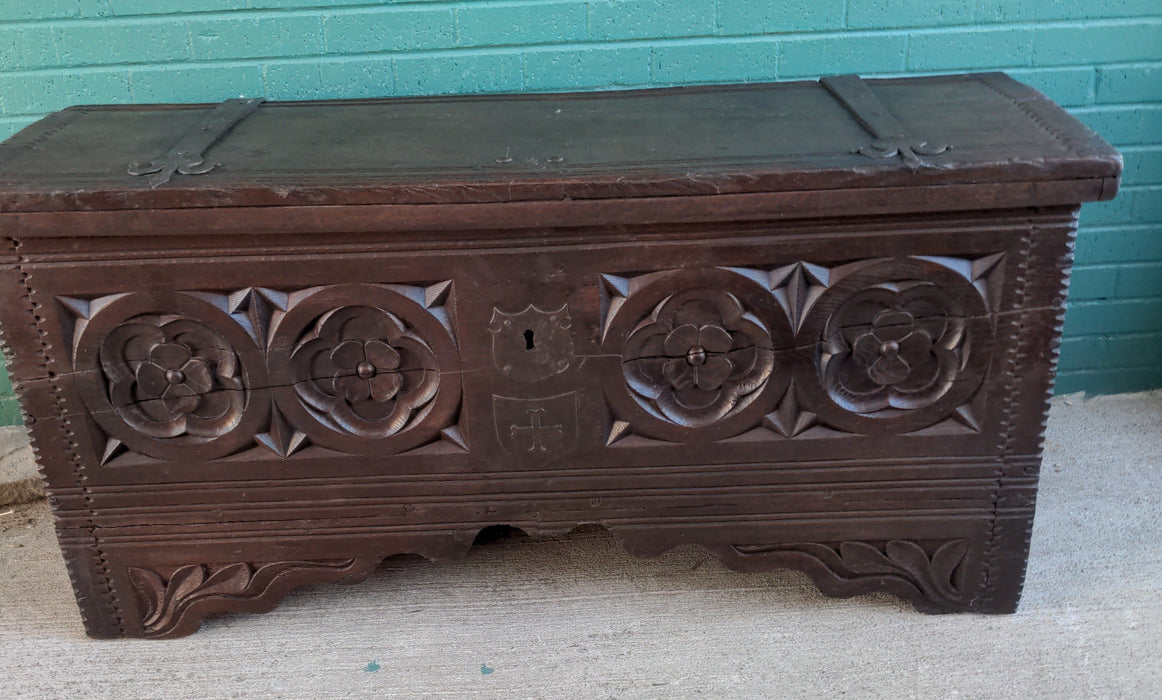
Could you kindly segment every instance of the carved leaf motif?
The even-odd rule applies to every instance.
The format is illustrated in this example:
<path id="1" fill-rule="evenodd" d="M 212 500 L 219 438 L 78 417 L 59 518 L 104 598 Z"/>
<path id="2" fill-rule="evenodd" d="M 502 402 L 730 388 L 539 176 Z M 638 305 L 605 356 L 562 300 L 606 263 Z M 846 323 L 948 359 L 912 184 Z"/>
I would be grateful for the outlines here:
<path id="1" fill-rule="evenodd" d="M 166 585 L 163 579 L 155 572 L 148 570 L 136 568 L 130 568 L 128 572 L 130 580 L 133 585 L 141 607 L 141 614 L 144 626 L 148 627 L 155 623 L 160 614 L 160 605 Z"/>
<path id="2" fill-rule="evenodd" d="M 205 577 L 205 571 L 201 565 L 191 565 L 179 569 L 172 575 L 165 591 L 165 596 L 158 609 L 159 617 L 165 612 L 177 607 L 182 601 L 190 597 L 201 585 Z"/>
<path id="3" fill-rule="evenodd" d="M 890 572 L 896 569 L 886 556 L 877 549 L 868 544 L 860 542 L 844 542 L 840 544 L 839 551 L 844 564 L 854 572 L 864 574 L 872 574 Z"/>
<path id="4" fill-rule="evenodd" d="M 199 587 L 198 592 L 203 595 L 220 594 L 238 594 L 244 591 L 251 581 L 252 575 L 251 567 L 246 563 L 236 563 L 220 569 L 211 576 Z"/>
<path id="5" fill-rule="evenodd" d="M 880 577 L 890 577 L 907 582 L 926 598 L 936 601 L 942 600 L 957 601 L 963 595 L 954 582 L 954 577 L 968 550 L 968 540 L 959 539 L 942 543 L 930 558 L 921 546 L 912 541 L 894 540 L 887 542 L 882 551 L 872 544 L 856 541 L 842 541 L 836 549 L 820 543 L 806 543 L 779 545 L 751 545 L 734 547 L 735 552 L 746 557 L 795 553 L 807 556 L 824 566 L 839 578 L 849 580 Z"/>
<path id="6" fill-rule="evenodd" d="M 959 594 L 952 582 L 957 568 L 967 554 L 968 544 L 966 540 L 955 540 L 944 544 L 934 553 L 931 562 L 931 569 L 936 586 L 946 597 L 953 598 Z"/>
<path id="7" fill-rule="evenodd" d="M 226 565 L 207 576 L 207 566 L 198 564 L 185 566 L 176 570 L 167 582 L 157 573 L 148 569 L 130 568 L 127 573 L 139 600 L 143 628 L 151 636 L 162 635 L 174 627 L 188 608 L 202 600 L 218 597 L 243 598 L 256 598 L 265 594 L 275 580 L 289 571 L 312 569 L 342 569 L 352 564 L 353 560 L 334 562 L 293 561 L 269 563 L 256 568 L 246 562 Z"/>
<path id="8" fill-rule="evenodd" d="M 839 551 L 844 565 L 857 574 L 897 574 L 913 583 L 929 598 L 957 599 L 960 595 L 951 582 L 953 574 L 967 552 L 967 540 L 950 541 L 941 546 L 930 560 L 923 548 L 911 541 L 893 540 L 886 543 L 883 553 L 870 544 L 858 542 L 844 542 L 840 544 Z"/>
<path id="9" fill-rule="evenodd" d="M 932 567 L 927 555 L 921 547 L 913 542 L 901 541 L 890 541 L 884 546 L 889 560 L 907 572 L 915 580 L 921 582 L 921 588 L 927 590 L 938 590 Z"/>

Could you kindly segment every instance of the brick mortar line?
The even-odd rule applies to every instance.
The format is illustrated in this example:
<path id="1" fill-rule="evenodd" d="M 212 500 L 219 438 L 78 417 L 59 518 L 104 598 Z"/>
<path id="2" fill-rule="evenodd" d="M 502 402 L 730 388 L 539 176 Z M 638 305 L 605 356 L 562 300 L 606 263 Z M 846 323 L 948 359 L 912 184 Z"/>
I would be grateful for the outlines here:
<path id="1" fill-rule="evenodd" d="M 68 64 L 8 71 L 9 76 L 53 70 L 67 71 L 78 68 L 103 68 L 157 65 L 182 66 L 263 60 L 286 60 L 294 58 L 324 58 L 330 56 L 351 57 L 385 55 L 404 58 L 413 55 L 439 55 L 443 53 L 513 53 L 533 47 L 552 49 L 598 49 L 610 46 L 672 46 L 729 43 L 795 42 L 822 39 L 838 40 L 875 37 L 899 37 L 910 43 L 915 37 L 939 35 L 964 30 L 949 27 L 931 28 L 894 27 L 889 29 L 827 30 L 778 33 L 721 35 L 700 33 L 677 36 L 663 34 L 655 37 L 597 38 L 590 37 L 585 40 L 563 42 L 557 41 L 505 44 L 486 44 L 397 51 L 334 53 L 307 53 L 292 57 L 286 55 L 222 59 L 199 59 L 192 57 L 170 61 Z M 1037 26 L 1044 29 L 1067 28 L 1090 29 L 1104 20 L 1071 20 Z M 1088 67 L 1101 64 L 1089 63 L 1071 63 L 1021 64 L 1013 69 Z M 1162 25 L 1162 16 L 1127 19 L 1120 24 L 1129 27 L 1141 27 L 1145 19 L 1147 26 Z M 1010 29 L 1020 29 L 1021 25 L 1015 23 L 996 25 Z M 94 28 L 108 28 L 108 21 L 96 21 Z M 460 8 L 460 3 L 448 6 Z"/>
<path id="2" fill-rule="evenodd" d="M 397 2 L 387 7 L 379 3 L 367 3 L 337 7 L 322 5 L 306 8 L 223 9 L 164 13 L 111 14 L 86 17 L 65 17 L 0 20 L 0 26 L 37 27 L 106 25 L 112 23 L 131 25 L 165 24 L 186 19 L 202 20 L 220 18 L 226 20 L 249 21 L 273 18 L 325 17 L 369 14 L 369 10 L 404 13 L 427 10 L 436 11 L 466 8 L 465 0 L 414 0 L 409 2 Z M 1098 17 L 1016 20 L 977 20 L 944 24 L 902 24 L 891 28 L 910 31 L 951 32 L 971 30 L 995 31 L 999 29 L 1068 28 L 1083 24 L 1089 26 L 1137 26 L 1144 20 L 1162 20 L 1162 13 L 1146 13 Z M 471 7 L 498 8 L 540 8 L 550 5 L 588 6 L 595 3 L 587 1 L 544 2 L 537 0 L 477 0 Z M 845 2 L 842 27 L 824 31 L 886 31 L 874 26 L 851 26 Z"/>
<path id="3" fill-rule="evenodd" d="M 1100 234 L 1125 230 L 1137 232 L 1149 232 L 1162 228 L 1162 222 L 1149 222 L 1151 223 L 1133 224 L 1105 224 L 1083 225 L 1079 230 L 1093 234 Z M 1085 263 L 1086 265 L 1093 264 L 1116 264 L 1116 260 L 1107 262 L 1091 263 Z"/>
<path id="4" fill-rule="evenodd" d="M 337 53 L 330 51 L 310 54 L 206 59 L 159 60 L 150 62 L 43 66 L 3 71 L 6 76 L 25 77 L 53 72 L 74 76 L 77 71 L 118 75 L 124 70 L 140 67 L 171 69 L 204 67 L 239 68 L 264 67 L 274 62 L 278 65 L 306 64 L 324 62 L 343 63 L 372 58 L 397 59 L 413 59 L 427 56 L 484 55 L 512 55 L 522 49 L 550 49 L 540 53 L 567 53 L 572 46 L 585 45 L 598 52 L 619 50 L 629 44 L 642 44 L 631 48 L 649 49 L 662 38 L 618 41 L 588 41 L 571 44 L 519 44 L 448 47 L 436 49 Z M 901 71 L 877 71 L 861 73 L 861 77 L 894 79 L 909 77 L 944 75 L 957 72 L 1014 72 L 1018 73 L 1137 68 L 1162 69 L 1162 62 L 1108 63 L 1095 61 L 1086 63 L 1032 66 L 1027 64 L 973 68 L 914 68 Z M 1106 106 L 1118 106 L 1134 104 L 1162 104 L 1162 99 L 1144 103 L 1112 102 L 1091 102 L 1067 106 L 1069 110 Z M 749 43 L 763 43 L 782 35 L 749 36 Z M 789 76 L 806 78 L 811 74 Z M 715 38 L 711 38 L 703 44 L 715 42 Z M 725 37 L 719 43 L 730 44 Z M 489 49 L 501 49 L 490 54 Z M 524 51 L 521 55 L 538 52 Z"/>
<path id="5" fill-rule="evenodd" d="M 1070 305 L 1070 308 L 1095 306 L 1100 305 L 1108 305 L 1112 302 L 1162 302 L 1162 294 L 1154 294 L 1154 295 L 1123 297 L 1116 297 L 1112 299 L 1107 298 L 1103 299 L 1078 299 Z"/>
<path id="6" fill-rule="evenodd" d="M 0 112 L 0 122 L 27 123 L 38 120 L 54 112 L 20 113 L 6 113 Z M 1157 151 L 1162 152 L 1162 142 L 1157 143 L 1137 143 L 1118 146 L 1119 151 L 1123 153 L 1148 153 Z M 1151 189 L 1162 188 L 1162 182 L 1146 182 L 1137 184 L 1123 184 L 1119 191 L 1123 192 L 1144 189 Z M 590 89 L 582 85 L 575 88 L 571 87 L 563 88 L 554 91 L 561 92 Z M 1162 102 L 1156 103 L 1139 103 L 1143 105 L 1151 107 L 1157 106 L 1162 108 Z M 1103 227 L 1082 224 L 1082 228 L 1089 230 Z M 468 95 L 493 94 L 509 94 L 507 93 L 456 93 Z M 125 102 L 116 104 L 150 104 L 146 102 Z M 537 90 L 535 91 L 525 91 L 525 94 L 532 94 L 546 91 Z M 399 94 L 390 96 L 407 97 L 424 95 L 407 95 Z M 1079 107 L 1067 107 L 1066 110 L 1071 112 Z M 1131 226 L 1146 226 L 1149 224 L 1131 224 Z M 363 97 L 353 97 L 347 99 L 366 99 Z M 643 87 L 652 83 L 641 83 Z M 600 88 L 593 87 L 594 92 Z M 800 76 L 794 76 L 797 80 Z M 633 83 L 634 86 L 640 83 Z M 1122 228 L 1120 225 L 1115 228 Z"/>
<path id="7" fill-rule="evenodd" d="M 95 25 L 122 20 L 126 23 L 150 24 L 171 22 L 178 18 L 209 18 L 220 17 L 245 21 L 273 17 L 317 16 L 355 14 L 371 9 L 383 9 L 384 5 L 375 1 L 338 7 L 322 4 L 312 7 L 278 8 L 226 8 L 211 10 L 180 11 L 164 13 L 142 13 L 97 15 L 86 17 L 56 17 L 0 20 L 0 27 L 7 26 L 27 27 L 65 25 Z M 462 6 L 462 2 L 451 0 L 401 0 L 389 6 L 406 11 L 422 8 Z M 483 6 L 499 6 L 512 5 L 511 0 L 476 0 Z"/>
<path id="8" fill-rule="evenodd" d="M 378 58 L 383 61 L 518 56 L 526 57 L 535 54 L 568 54 L 580 47 L 596 53 L 624 50 L 647 50 L 720 45 L 724 47 L 777 44 L 781 41 L 770 37 L 756 37 L 746 41 L 702 40 L 688 42 L 651 40 L 588 42 L 581 44 L 541 44 L 446 48 L 426 50 L 302 54 L 293 56 L 265 56 L 241 58 L 120 63 L 47 66 L 6 71 L 0 76 L 20 79 L 85 75 L 129 76 L 131 72 L 148 70 L 159 72 L 212 68 L 243 70 L 280 66 L 354 63 Z M 872 79 L 934 76 L 978 72 L 1003 72 L 1014 73 L 1044 70 L 1090 69 L 1095 70 L 1105 67 L 1103 63 L 1081 63 L 1077 64 L 1044 65 L 1033 67 L 1027 64 L 974 67 L 968 64 L 959 67 L 906 69 L 860 72 L 861 77 Z M 1091 102 L 1064 106 L 1069 111 L 1108 107 L 1125 109 L 1162 106 L 1162 101 L 1138 102 Z M 779 80 L 808 80 L 832 73 L 778 73 Z M 590 89 L 602 89 L 609 81 L 589 83 Z M 588 84 L 581 83 L 568 89 L 583 89 Z"/>
<path id="9" fill-rule="evenodd" d="M 787 42 L 785 35 L 757 35 L 738 37 L 695 37 L 610 40 L 590 40 L 568 43 L 506 44 L 339 53 L 331 52 L 246 57 L 197 59 L 189 58 L 135 62 L 71 64 L 51 65 L 5 71 L 4 76 L 18 78 L 39 77 L 57 72 L 63 77 L 80 74 L 100 74 L 119 75 L 143 68 L 176 70 L 209 67 L 242 69 L 267 66 L 324 63 L 340 64 L 373 58 L 412 60 L 427 58 L 441 58 L 522 55 L 533 53 L 566 53 L 581 48 L 596 52 L 629 49 L 679 48 L 685 46 L 776 44 Z M 862 77 L 893 78 L 984 71 L 1020 72 L 1080 69 L 1098 70 L 1119 65 L 1097 62 L 1061 64 L 1011 64 L 1006 66 L 922 68 L 861 73 Z M 1070 110 L 1090 109 L 1105 106 L 1111 107 L 1162 104 L 1162 100 L 1143 103 L 1111 102 L 1088 103 L 1071 106 Z M 804 79 L 816 74 L 787 74 L 785 78 Z M 911 45 L 910 37 L 905 36 L 907 48 Z M 1162 68 L 1161 62 L 1150 66 Z"/>
<path id="10" fill-rule="evenodd" d="M 1128 259 L 1123 262 L 1113 262 L 1099 263 L 1080 265 L 1075 265 L 1073 269 L 1074 273 L 1084 270 L 1094 270 L 1114 268 L 1136 268 L 1134 267 L 1147 268 L 1162 266 L 1162 261 L 1143 261 L 1136 259 Z"/>
<path id="11" fill-rule="evenodd" d="M 1069 108 L 1069 113 L 1078 113 L 1087 114 L 1099 111 L 1123 112 L 1139 112 L 1146 108 L 1151 109 L 1162 108 L 1162 100 L 1152 100 L 1143 102 L 1134 102 L 1098 103 L 1090 104 Z"/>
<path id="12" fill-rule="evenodd" d="M 1068 377 L 1082 377 L 1087 375 L 1110 374 L 1126 374 L 1133 375 L 1140 374 L 1148 376 L 1162 376 L 1162 372 L 1155 366 L 1111 366 L 1104 367 L 1057 371 L 1057 378 Z M 1120 389 L 1115 392 L 1111 392 L 1098 390 L 1090 393 L 1100 394 L 1115 393 L 1123 393 L 1128 390 Z M 1155 385 L 1133 391 L 1145 391 L 1159 388 L 1155 383 L 1151 383 Z"/>
<path id="13" fill-rule="evenodd" d="M 23 77 L 39 75 L 55 71 L 65 75 L 75 74 L 78 69 L 85 69 L 89 72 L 119 73 L 124 69 L 139 67 L 194 68 L 203 66 L 246 67 L 251 65 L 286 64 L 318 62 L 318 59 L 331 59 L 336 63 L 364 58 L 411 59 L 524 54 L 534 49 L 546 52 L 568 52 L 583 49 L 595 51 L 635 48 L 649 49 L 663 47 L 701 46 L 751 44 L 761 45 L 786 41 L 786 35 L 771 34 L 721 37 L 706 35 L 693 36 L 614 39 L 589 39 L 581 41 L 514 44 L 483 44 L 468 46 L 442 46 L 437 48 L 342 52 L 314 52 L 291 55 L 282 54 L 227 58 L 187 58 L 133 62 L 65 64 L 10 70 L 5 72 L 6 76 Z"/>
<path id="14" fill-rule="evenodd" d="M 1064 339 L 1065 342 L 1072 341 L 1077 341 L 1093 339 L 1106 340 L 1115 337 L 1137 337 L 1141 338 L 1156 337 L 1162 336 L 1162 330 L 1157 331 L 1139 331 L 1114 334 L 1101 334 L 1103 333 L 1075 335 Z"/>

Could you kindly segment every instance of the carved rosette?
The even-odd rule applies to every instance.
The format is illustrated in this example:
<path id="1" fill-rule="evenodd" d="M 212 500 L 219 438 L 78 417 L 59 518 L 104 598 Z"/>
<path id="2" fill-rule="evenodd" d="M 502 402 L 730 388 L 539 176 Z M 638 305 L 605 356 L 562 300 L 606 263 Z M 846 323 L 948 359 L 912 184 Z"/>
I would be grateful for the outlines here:
<path id="1" fill-rule="evenodd" d="M 896 258 L 865 261 L 831 269 L 829 284 L 806 315 L 800 335 L 816 343 L 814 364 L 797 367 L 796 384 L 803 401 L 823 424 L 851 432 L 902 433 L 928 427 L 952 416 L 975 426 L 970 404 L 986 374 L 993 336 L 983 276 L 996 260 L 980 266 L 969 260 L 942 258 Z"/>
<path id="2" fill-rule="evenodd" d="M 628 384 L 635 393 L 673 423 L 693 427 L 702 427 L 723 419 L 742 404 L 769 379 L 774 364 L 769 331 L 744 315 L 744 310 L 736 297 L 728 293 L 710 289 L 692 289 L 669 297 L 658 306 L 650 321 L 638 327 L 626 341 L 623 369 Z"/>
<path id="3" fill-rule="evenodd" d="M 246 401 L 246 389 L 242 382 L 238 357 L 228 342 L 219 334 L 197 320 L 178 316 L 144 315 L 129 320 L 116 327 L 101 346 L 99 353 L 113 409 L 127 424 L 146 435 L 157 438 L 171 438 L 186 435 L 208 438 L 224 433 L 237 424 Z"/>
<path id="4" fill-rule="evenodd" d="M 622 378 L 608 392 L 612 401 L 623 409 L 619 416 L 642 435 L 676 441 L 719 439 L 737 434 L 758 424 L 786 387 L 789 374 L 782 366 L 775 347 L 786 347 L 790 334 L 789 322 L 769 290 L 750 277 L 733 270 L 701 269 L 657 274 L 605 283 L 617 293 L 610 301 L 605 330 L 605 349 L 622 357 Z"/>
<path id="5" fill-rule="evenodd" d="M 77 315 L 75 368 L 82 374 L 77 386 L 93 418 L 110 437 L 103 448 L 105 457 L 128 448 L 156 458 L 212 458 L 229 454 L 249 444 L 266 415 L 269 401 L 256 396 L 254 388 L 266 386 L 266 371 L 254 339 L 228 315 L 225 297 L 174 293 L 165 298 L 142 294 L 113 295 L 82 303 L 70 300 Z"/>
<path id="6" fill-rule="evenodd" d="M 364 438 L 381 438 L 393 435 L 406 428 L 410 420 L 435 397 L 440 379 L 433 350 L 396 316 L 382 309 L 362 306 L 349 306 L 330 312 L 321 317 L 290 355 L 296 393 L 301 400 L 336 429 Z"/>
<path id="7" fill-rule="evenodd" d="M 286 312 L 275 315 L 270 357 L 278 407 L 292 425 L 306 434 L 310 442 L 343 451 L 380 454 L 408 449 L 434 438 L 441 430 L 455 425 L 459 398 L 458 358 L 455 346 L 441 309 L 426 307 L 424 289 L 382 285 L 343 285 L 313 289 L 290 295 Z"/>
<path id="8" fill-rule="evenodd" d="M 947 393 L 971 350 L 971 339 L 965 335 L 966 321 L 954 302 L 935 284 L 923 282 L 882 283 L 858 292 L 843 303 L 826 325 L 819 364 L 822 380 L 834 401 L 862 414 L 870 414 L 890 408 L 915 409 L 931 405 Z"/>
<path id="9" fill-rule="evenodd" d="M 78 390 L 106 441 L 94 446 L 102 464 L 129 452 L 156 458 L 189 462 L 219 458 L 261 446 L 284 458 L 313 443 L 344 452 L 383 454 L 406 450 L 443 436 L 461 451 L 466 445 L 457 428 L 459 400 L 458 357 L 446 308 L 451 282 L 425 287 L 350 284 L 313 288 L 289 294 L 263 288 L 248 288 L 229 294 L 201 292 L 128 293 L 90 299 L 57 298 L 69 313 Z"/>

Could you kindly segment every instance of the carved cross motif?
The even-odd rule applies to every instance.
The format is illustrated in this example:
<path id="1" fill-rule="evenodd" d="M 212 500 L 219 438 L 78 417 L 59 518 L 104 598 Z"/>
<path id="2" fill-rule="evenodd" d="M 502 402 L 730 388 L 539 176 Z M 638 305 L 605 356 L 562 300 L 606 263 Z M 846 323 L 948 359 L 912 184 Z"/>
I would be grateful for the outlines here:
<path id="1" fill-rule="evenodd" d="M 542 418 L 545 412 L 543 408 L 527 409 L 526 414 L 530 421 L 530 425 L 520 426 L 514 424 L 510 426 L 510 434 L 514 439 L 523 436 L 532 440 L 528 452 L 546 452 L 545 437 L 549 435 L 560 437 L 563 432 L 563 426 L 559 424 L 551 425 L 543 425 Z"/>
<path id="2" fill-rule="evenodd" d="M 578 438 L 578 393 L 574 391 L 555 396 L 540 398 L 493 396 L 493 423 L 500 446 L 513 457 L 538 461 L 550 453 L 554 456 L 562 455 L 573 448 Z"/>

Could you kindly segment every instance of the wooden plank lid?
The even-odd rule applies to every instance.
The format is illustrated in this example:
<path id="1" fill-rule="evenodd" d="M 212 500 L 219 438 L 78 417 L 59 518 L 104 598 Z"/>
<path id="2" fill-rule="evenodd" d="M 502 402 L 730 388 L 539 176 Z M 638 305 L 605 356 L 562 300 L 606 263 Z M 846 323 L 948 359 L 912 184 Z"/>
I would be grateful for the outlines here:
<path id="1" fill-rule="evenodd" d="M 0 212 L 207 207 L 369 204 L 454 204 L 739 194 L 863 188 L 939 187 L 946 197 L 952 187 L 1001 182 L 1070 183 L 1074 200 L 1112 198 L 1121 170 L 1120 154 L 1041 94 L 1000 73 L 862 81 L 857 75 L 804 82 L 586 93 L 408 98 L 306 102 L 227 101 L 219 105 L 136 105 L 72 107 L 40 121 L 0 145 Z M 1046 194 L 1044 203 L 1062 203 L 1047 189 L 1032 189 Z"/>

